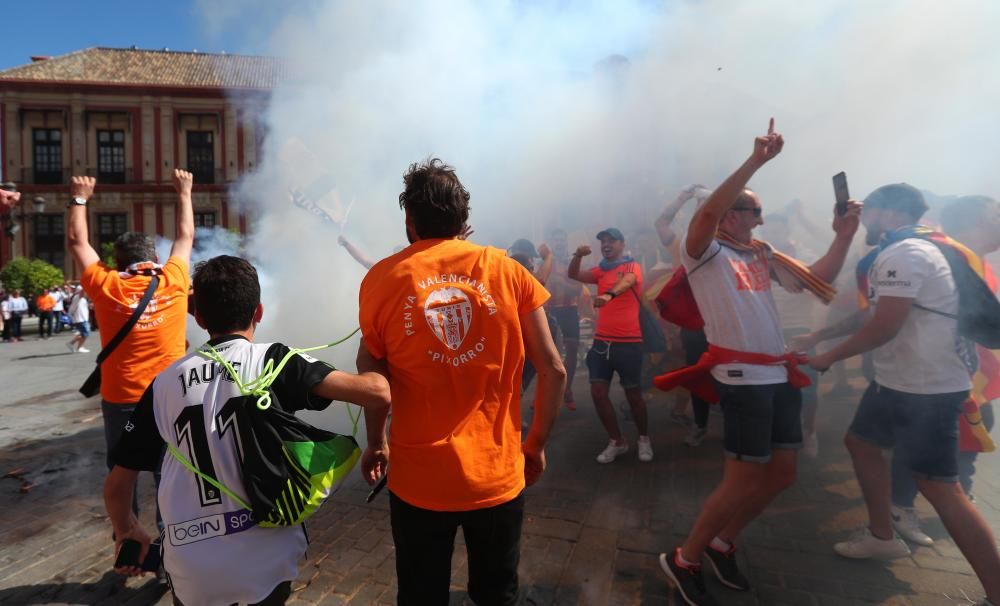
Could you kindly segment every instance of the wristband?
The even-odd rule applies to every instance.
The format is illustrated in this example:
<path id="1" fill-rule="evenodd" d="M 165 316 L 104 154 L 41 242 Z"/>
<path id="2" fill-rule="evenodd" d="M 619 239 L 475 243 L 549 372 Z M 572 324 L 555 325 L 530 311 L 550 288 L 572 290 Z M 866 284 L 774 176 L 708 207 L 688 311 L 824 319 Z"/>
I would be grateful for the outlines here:
<path id="1" fill-rule="evenodd" d="M 612 299 L 619 295 L 609 290 L 604 293 L 604 294 L 612 298 Z"/>

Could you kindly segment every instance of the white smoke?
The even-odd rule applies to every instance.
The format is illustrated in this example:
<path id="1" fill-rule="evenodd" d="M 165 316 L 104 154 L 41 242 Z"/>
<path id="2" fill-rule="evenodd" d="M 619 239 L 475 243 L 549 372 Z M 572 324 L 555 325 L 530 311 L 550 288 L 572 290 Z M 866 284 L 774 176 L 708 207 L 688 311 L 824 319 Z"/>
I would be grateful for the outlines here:
<path id="1" fill-rule="evenodd" d="M 946 3 L 917 0 L 758 1 L 476 2 L 461 0 L 352 2 L 329 0 L 275 4 L 258 0 L 249 4 L 262 15 L 247 31 L 269 31 L 269 53 L 289 58 L 290 78 L 275 90 L 268 115 L 262 170 L 244 179 L 237 192 L 252 214 L 249 255 L 270 280 L 262 335 L 300 345 L 331 341 L 357 325 L 357 289 L 364 272 L 336 242 L 342 234 L 377 259 L 406 241 L 397 199 L 406 165 L 434 154 L 453 164 L 472 195 L 473 240 L 505 247 L 518 236 L 540 241 L 547 227 L 558 224 L 571 232 L 571 245 L 591 243 L 598 228 L 616 224 L 628 234 L 651 223 L 659 209 L 682 185 L 696 181 L 712 188 L 746 157 L 771 115 L 786 138 L 785 152 L 751 182 L 768 210 L 777 210 L 796 197 L 805 201 L 818 224 L 827 225 L 833 200 L 830 176 L 845 169 L 855 198 L 882 184 L 903 181 L 940 193 L 997 195 L 1000 74 L 994 40 L 1000 24 L 1000 5 L 984 0 L 957 0 Z M 288 202 L 289 187 L 305 189 L 325 179 L 336 189 L 316 188 L 317 201 L 341 226 L 324 222 Z M 237 5 L 247 15 L 246 2 L 205 0 L 199 7 L 210 30 L 226 29 Z M 335 361 L 350 367 L 355 343 L 332 356 Z"/>

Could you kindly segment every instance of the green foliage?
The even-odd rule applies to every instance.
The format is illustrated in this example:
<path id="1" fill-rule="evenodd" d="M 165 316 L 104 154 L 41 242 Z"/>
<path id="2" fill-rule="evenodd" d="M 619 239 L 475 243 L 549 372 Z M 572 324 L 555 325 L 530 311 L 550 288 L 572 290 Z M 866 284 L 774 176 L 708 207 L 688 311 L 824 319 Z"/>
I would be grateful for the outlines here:
<path id="1" fill-rule="evenodd" d="M 7 291 L 20 290 L 25 294 L 33 296 L 39 294 L 44 290 L 63 284 L 64 280 L 64 275 L 62 270 L 40 259 L 34 259 L 30 260 L 23 257 L 16 257 L 5 265 L 0 271 L 0 279 Z"/>
<path id="2" fill-rule="evenodd" d="M 115 268 L 116 264 L 114 242 L 106 242 L 100 246 L 100 253 L 101 259 L 109 268 Z"/>

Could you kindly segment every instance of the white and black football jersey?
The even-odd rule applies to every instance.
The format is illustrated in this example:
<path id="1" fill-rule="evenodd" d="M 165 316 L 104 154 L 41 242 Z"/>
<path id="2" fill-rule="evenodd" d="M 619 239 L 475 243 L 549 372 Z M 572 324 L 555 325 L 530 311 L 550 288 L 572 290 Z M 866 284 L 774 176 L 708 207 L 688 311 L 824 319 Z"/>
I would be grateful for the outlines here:
<path id="1" fill-rule="evenodd" d="M 251 512 L 164 451 L 166 442 L 174 446 L 190 463 L 246 501 L 240 469 L 241 444 L 233 408 L 241 394 L 225 367 L 194 352 L 175 362 L 156 377 L 139 403 L 112 454 L 115 465 L 137 470 L 156 470 L 162 456 L 162 475 L 157 497 L 164 525 L 163 562 L 178 600 L 189 606 L 260 602 L 280 583 L 295 578 L 307 543 L 303 527 L 263 528 L 256 525 Z M 286 411 L 325 408 L 331 402 L 310 395 L 310 391 L 334 369 L 328 364 L 300 354 L 291 357 L 271 386 L 272 404 Z M 277 365 L 290 349 L 284 345 L 251 343 L 243 337 L 229 335 L 208 341 L 245 382 L 258 378 L 269 359 Z"/>

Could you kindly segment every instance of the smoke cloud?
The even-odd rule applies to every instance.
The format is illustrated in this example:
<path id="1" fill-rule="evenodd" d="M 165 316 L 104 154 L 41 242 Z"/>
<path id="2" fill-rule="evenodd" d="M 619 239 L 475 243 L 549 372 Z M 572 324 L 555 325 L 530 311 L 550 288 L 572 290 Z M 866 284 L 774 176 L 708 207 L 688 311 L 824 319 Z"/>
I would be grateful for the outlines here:
<path id="1" fill-rule="evenodd" d="M 695 181 L 713 187 L 744 159 L 772 115 L 786 138 L 785 152 L 751 182 L 769 212 L 801 198 L 821 225 L 829 220 L 833 199 L 830 176 L 844 169 L 857 199 L 884 183 L 905 181 L 938 193 L 997 195 L 1000 80 L 995 42 L 1000 6 L 985 0 L 864 2 L 860 0 L 807 2 L 761 1 L 475 2 L 305 1 L 282 4 L 281 16 L 269 2 L 205 1 L 200 8 L 209 31 L 226 29 L 234 15 L 261 11 L 249 31 L 268 31 L 269 53 L 289 58 L 289 78 L 274 93 L 266 118 L 268 131 L 261 170 L 241 181 L 234 194 L 254 216 L 248 252 L 268 279 L 262 336 L 304 346 L 333 340 L 357 325 L 357 288 L 365 271 L 336 242 L 341 234 L 377 259 L 406 242 L 397 200 L 408 164 L 435 155 L 454 165 L 472 196 L 473 241 L 505 247 L 518 236 L 543 241 L 546 228 L 558 224 L 572 234 L 571 245 L 591 243 L 598 228 L 616 224 L 628 235 L 647 225 L 681 186 Z M 289 202 L 289 188 L 304 191 L 333 219 L 329 222 Z M 330 355 L 335 362 L 352 368 L 354 343 Z"/>

